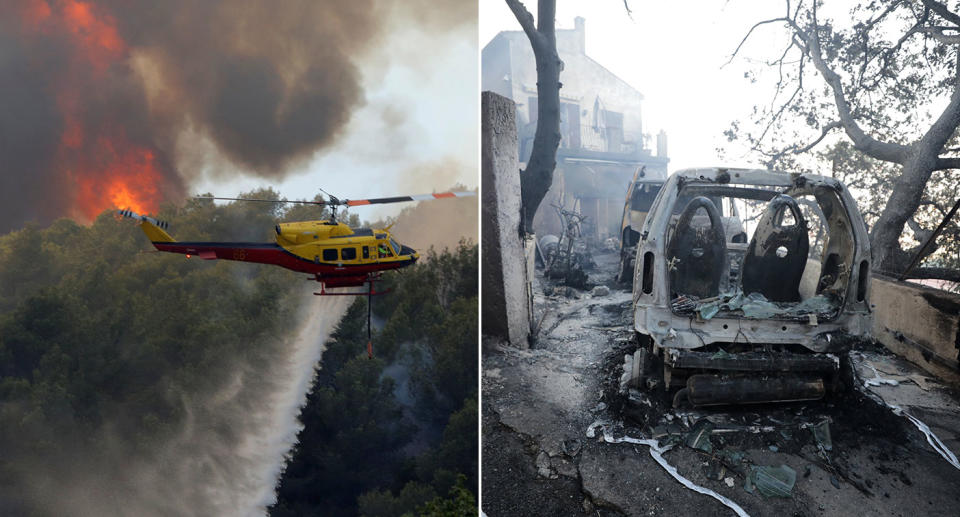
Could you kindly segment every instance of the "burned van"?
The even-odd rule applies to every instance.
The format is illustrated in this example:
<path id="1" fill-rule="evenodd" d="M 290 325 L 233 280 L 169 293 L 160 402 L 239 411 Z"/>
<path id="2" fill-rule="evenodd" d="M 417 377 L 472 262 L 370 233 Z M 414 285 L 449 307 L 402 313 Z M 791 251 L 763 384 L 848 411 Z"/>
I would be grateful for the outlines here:
<path id="1" fill-rule="evenodd" d="M 620 234 L 620 257 L 617 281 L 626 283 L 632 281 L 636 251 L 636 246 L 640 240 L 640 231 L 653 203 L 666 179 L 659 174 L 647 174 L 646 167 L 640 167 L 635 173 L 628 187 L 621 223 Z"/>
<path id="2" fill-rule="evenodd" d="M 866 227 L 851 195 L 839 181 L 823 176 L 742 169 L 710 168 L 678 171 L 666 181 L 644 221 L 637 246 L 633 285 L 634 327 L 639 341 L 636 352 L 625 357 L 622 385 L 629 388 L 661 387 L 673 394 L 675 405 L 687 404 L 697 406 L 820 399 L 838 384 L 839 357 L 836 353 L 846 336 L 867 335 L 872 324 L 868 296 L 871 255 Z"/>

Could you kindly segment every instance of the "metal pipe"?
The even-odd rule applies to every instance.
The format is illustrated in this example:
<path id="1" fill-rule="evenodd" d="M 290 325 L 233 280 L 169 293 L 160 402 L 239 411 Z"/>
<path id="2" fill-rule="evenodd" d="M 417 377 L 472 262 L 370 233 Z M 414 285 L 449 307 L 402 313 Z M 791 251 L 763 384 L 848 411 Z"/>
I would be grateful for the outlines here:
<path id="1" fill-rule="evenodd" d="M 735 376 L 704 374 L 698 374 L 687 378 L 687 399 L 695 406 L 701 406 L 815 400 L 823 398 L 826 392 L 824 380 L 820 377 L 792 375 L 756 376 Z"/>

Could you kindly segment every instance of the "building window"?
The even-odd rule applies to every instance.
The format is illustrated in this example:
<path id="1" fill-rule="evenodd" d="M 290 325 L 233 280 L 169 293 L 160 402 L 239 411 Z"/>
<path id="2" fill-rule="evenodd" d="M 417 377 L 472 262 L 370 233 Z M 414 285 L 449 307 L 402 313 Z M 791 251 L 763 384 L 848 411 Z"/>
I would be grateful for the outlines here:
<path id="1" fill-rule="evenodd" d="M 561 146 L 575 149 L 581 147 L 580 128 L 580 109 L 579 104 L 560 102 L 561 131 L 562 139 Z"/>
<path id="2" fill-rule="evenodd" d="M 622 152 L 621 148 L 624 140 L 623 125 L 623 114 L 618 112 L 603 110 L 603 119 L 605 128 L 607 147 L 607 152 Z"/>

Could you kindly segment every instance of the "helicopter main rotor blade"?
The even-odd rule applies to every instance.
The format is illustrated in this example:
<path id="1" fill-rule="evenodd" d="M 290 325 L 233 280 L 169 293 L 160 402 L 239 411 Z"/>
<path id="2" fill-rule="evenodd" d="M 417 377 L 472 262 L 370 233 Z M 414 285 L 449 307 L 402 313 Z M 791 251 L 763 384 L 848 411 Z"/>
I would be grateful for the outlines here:
<path id="1" fill-rule="evenodd" d="M 195 196 L 195 199 L 220 200 L 241 201 L 273 203 L 278 203 L 307 204 L 325 206 L 331 204 L 324 201 L 287 200 L 272 200 L 264 199 L 242 198 L 215 197 L 201 196 Z"/>
<path id="2" fill-rule="evenodd" d="M 196 199 L 239 201 L 271 203 L 283 204 L 281 203 L 304 204 L 322 206 L 359 206 L 375 204 L 383 204 L 449 198 L 454 198 L 475 196 L 477 192 L 463 191 L 458 192 L 450 192 L 388 197 L 354 200 L 339 199 L 334 197 L 328 200 L 324 201 L 286 200 L 275 200 L 248 198 L 214 197 L 210 196 L 195 196 Z"/>
<path id="3" fill-rule="evenodd" d="M 415 195 L 365 199 L 361 200 L 346 200 L 342 202 L 348 206 L 358 206 L 374 204 L 382 204 L 402 202 L 418 201 L 435 199 L 452 198 L 475 196 L 477 192 L 446 192 L 444 193 L 436 193 Z"/>

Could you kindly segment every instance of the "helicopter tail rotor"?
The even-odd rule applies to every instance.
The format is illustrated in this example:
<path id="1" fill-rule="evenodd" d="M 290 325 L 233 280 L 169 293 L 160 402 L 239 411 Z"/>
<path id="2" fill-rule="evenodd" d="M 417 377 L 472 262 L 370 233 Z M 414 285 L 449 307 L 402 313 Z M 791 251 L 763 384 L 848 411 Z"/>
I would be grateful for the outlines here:
<path id="1" fill-rule="evenodd" d="M 129 209 L 118 210 L 120 216 L 144 222 L 144 221 L 149 222 L 161 229 L 167 230 L 169 226 L 168 222 L 160 220 L 147 216 L 138 214 Z"/>

